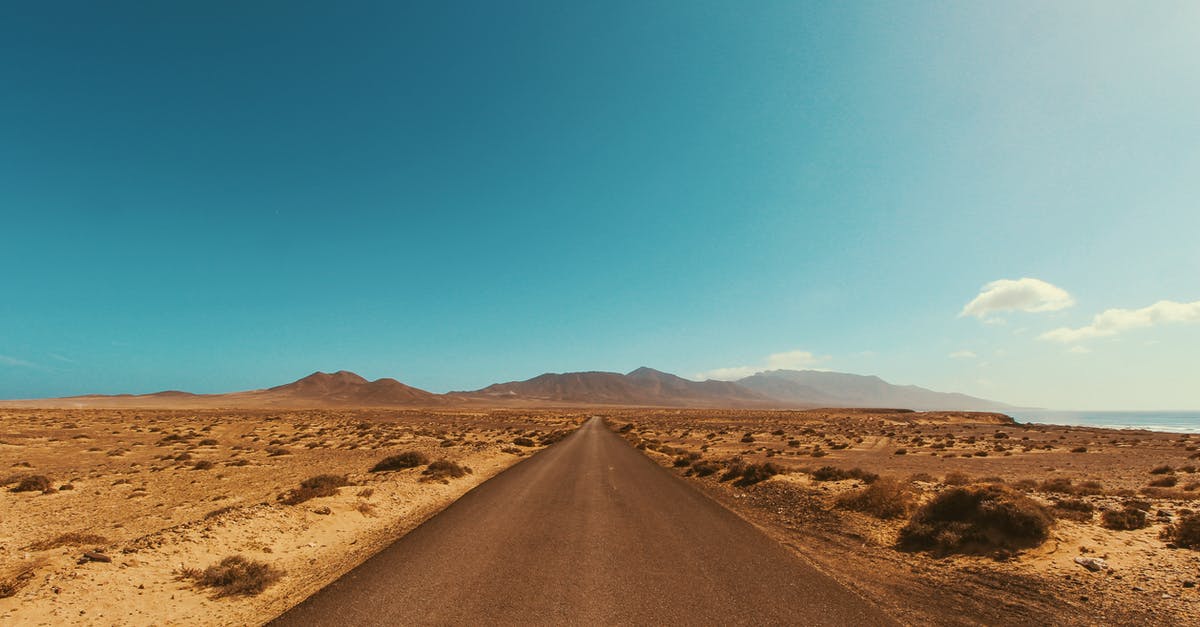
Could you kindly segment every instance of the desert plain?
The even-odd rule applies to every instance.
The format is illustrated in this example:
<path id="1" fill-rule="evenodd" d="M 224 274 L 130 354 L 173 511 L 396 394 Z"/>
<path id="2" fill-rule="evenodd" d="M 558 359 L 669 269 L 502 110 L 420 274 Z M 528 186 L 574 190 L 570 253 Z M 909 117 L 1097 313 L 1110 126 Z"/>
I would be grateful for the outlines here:
<path id="1" fill-rule="evenodd" d="M 1183 525 L 1200 500 L 1200 437 L 1166 433 L 1018 424 L 1002 414 L 853 409 L 771 410 L 590 407 L 379 409 L 43 409 L 19 407 L 0 409 L 0 622 L 17 625 L 262 624 L 279 615 L 429 519 L 474 487 L 566 436 L 595 415 L 645 455 L 904 624 L 1193 624 L 1200 621 L 1200 558 Z M 982 494 L 990 489 L 1040 525 L 1030 536 L 971 538 L 951 528 L 921 535 L 912 528 L 942 494 Z M 229 557 L 262 567 L 242 588 L 204 575 Z"/>

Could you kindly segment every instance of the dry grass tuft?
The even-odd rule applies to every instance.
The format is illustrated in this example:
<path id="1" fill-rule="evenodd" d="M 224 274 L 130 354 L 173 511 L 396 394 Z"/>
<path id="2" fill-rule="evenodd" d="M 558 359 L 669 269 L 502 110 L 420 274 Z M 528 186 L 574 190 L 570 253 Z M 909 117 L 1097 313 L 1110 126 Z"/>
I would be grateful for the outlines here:
<path id="1" fill-rule="evenodd" d="M 1181 515 L 1178 521 L 1164 528 L 1161 535 L 1162 539 L 1172 543 L 1179 547 L 1200 550 L 1200 513 L 1189 513 Z"/>
<path id="2" fill-rule="evenodd" d="M 185 568 L 180 571 L 181 578 L 194 580 L 199 587 L 215 589 L 217 597 L 237 595 L 253 596 L 259 594 L 283 575 L 281 571 L 265 563 L 256 561 L 240 555 L 225 557 L 220 562 L 201 571 L 196 569 Z"/>
<path id="3" fill-rule="evenodd" d="M 447 460 L 443 459 L 431 463 L 422 474 L 422 481 L 436 481 L 447 482 L 451 478 L 460 478 L 473 471 L 469 468 Z"/>
<path id="4" fill-rule="evenodd" d="M 30 550 L 37 551 L 48 550 L 68 546 L 100 546 L 108 544 L 108 539 L 100 535 L 82 532 L 67 532 L 53 538 L 33 543 L 27 547 Z"/>
<path id="5" fill-rule="evenodd" d="M 369 472 L 379 472 L 399 470 L 411 468 L 427 464 L 429 460 L 424 454 L 412 451 L 408 451 L 396 455 L 390 456 L 380 461 L 371 468 Z"/>
<path id="6" fill-rule="evenodd" d="M 890 477 L 882 477 L 863 489 L 842 495 L 836 502 L 839 507 L 868 514 L 881 519 L 901 518 L 910 512 L 914 503 L 914 496 L 908 485 Z"/>
<path id="7" fill-rule="evenodd" d="M 281 500 L 288 505 L 296 505 L 317 498 L 332 496 L 337 494 L 337 488 L 351 484 L 345 475 L 322 474 L 303 480 L 298 488 L 293 489 L 285 495 L 281 495 Z"/>

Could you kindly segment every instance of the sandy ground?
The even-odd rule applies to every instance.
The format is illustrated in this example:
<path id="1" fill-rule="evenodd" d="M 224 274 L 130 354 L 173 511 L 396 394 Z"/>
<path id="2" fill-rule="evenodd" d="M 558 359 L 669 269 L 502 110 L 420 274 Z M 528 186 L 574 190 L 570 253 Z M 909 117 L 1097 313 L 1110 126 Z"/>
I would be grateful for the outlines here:
<path id="1" fill-rule="evenodd" d="M 633 424 L 626 436 L 666 467 L 689 452 L 717 462 L 739 456 L 747 462 L 773 462 L 785 472 L 747 488 L 719 481 L 719 475 L 689 478 L 699 487 L 835 577 L 913 624 L 1200 624 L 1200 551 L 1173 548 L 1159 533 L 1181 514 L 1200 507 L 1199 436 L 1086 428 L 1004 425 L 991 416 L 871 413 L 867 411 L 826 410 L 806 412 L 698 412 L 686 411 L 614 412 L 609 417 L 614 428 Z M 863 487 L 859 480 L 815 481 L 808 472 L 820 467 L 857 468 L 906 481 L 923 502 L 952 483 L 1007 483 L 1045 505 L 1076 498 L 1097 508 L 1081 520 L 1059 517 L 1046 544 L 999 559 L 984 555 L 939 556 L 896 549 L 897 534 L 908 519 L 882 520 L 835 506 L 838 495 Z M 1148 511 L 1149 527 L 1131 531 L 1110 530 L 1101 526 L 1101 511 L 1135 503 Z M 1075 562 L 1076 557 L 1101 557 L 1111 568 L 1093 573 Z M 1177 479 L 1174 488 L 1152 488 L 1149 482 L 1168 475 Z M 1152 468 L 1170 465 L 1172 472 L 1151 475 Z M 1071 479 L 1071 488 L 1054 487 L 1062 479 Z M 1083 491 L 1078 484 L 1097 481 Z"/>
<path id="2" fill-rule="evenodd" d="M 541 447 L 513 445 L 522 435 L 537 443 L 552 432 L 573 429 L 583 416 L 569 413 L 478 412 L 473 414 L 388 411 L 290 411 L 279 412 L 14 409 L 0 413 L 0 471 L 6 487 L 0 494 L 0 596 L 0 623 L 16 625 L 107 624 L 215 625 L 263 623 L 325 585 L 448 505 L 464 493 Z M 217 597 L 180 576 L 181 568 L 204 568 L 229 555 L 244 555 L 284 571 L 281 579 L 256 596 Z M 381 458 L 404 451 L 418 451 L 432 460 L 444 458 L 472 468 L 470 475 L 441 482 L 422 482 L 421 468 L 379 473 L 367 472 Z M 345 475 L 351 483 L 333 495 L 287 506 L 277 498 L 309 477 L 326 473 Z M 52 492 L 11 492 L 17 478 L 38 474 L 51 478 Z M 81 560 L 85 552 L 98 550 L 111 562 Z"/>

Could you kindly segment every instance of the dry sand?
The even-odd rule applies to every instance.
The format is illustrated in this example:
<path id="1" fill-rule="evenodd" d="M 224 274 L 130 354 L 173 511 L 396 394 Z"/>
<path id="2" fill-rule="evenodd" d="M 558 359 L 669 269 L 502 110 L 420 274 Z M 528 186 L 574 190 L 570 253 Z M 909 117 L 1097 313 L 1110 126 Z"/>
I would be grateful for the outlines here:
<path id="1" fill-rule="evenodd" d="M 0 495 L 0 591 L 0 623 L 19 625 L 104 624 L 218 625 L 263 623 L 323 586 L 476 486 L 538 448 L 513 446 L 516 437 L 539 438 L 557 430 L 575 428 L 580 417 L 571 414 L 503 413 L 458 414 L 387 411 L 315 411 L 269 412 L 111 410 L 14 410 L 0 413 L 0 465 L 8 485 Z M 243 555 L 283 570 L 284 576 L 259 595 L 219 597 L 178 576 L 182 568 L 204 568 L 229 555 Z M 380 458 L 403 451 L 419 451 L 433 459 L 444 458 L 472 468 L 472 474 L 445 482 L 421 482 L 421 468 L 379 473 L 367 472 Z M 333 495 L 287 506 L 277 499 L 304 479 L 322 473 L 346 474 L 351 483 Z M 43 475 L 51 478 L 53 492 L 10 492 L 14 479 L 24 475 Z M 84 552 L 99 550 L 112 562 L 81 561 Z"/>

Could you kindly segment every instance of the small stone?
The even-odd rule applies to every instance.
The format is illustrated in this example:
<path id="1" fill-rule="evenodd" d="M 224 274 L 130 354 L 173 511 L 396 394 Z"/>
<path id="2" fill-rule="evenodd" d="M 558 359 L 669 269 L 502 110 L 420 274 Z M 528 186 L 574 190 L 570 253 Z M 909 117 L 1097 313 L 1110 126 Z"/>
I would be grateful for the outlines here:
<path id="1" fill-rule="evenodd" d="M 321 515 L 329 515 L 332 513 L 331 509 L 327 506 L 322 506 L 311 510 L 315 513 Z"/>
<path id="2" fill-rule="evenodd" d="M 112 558 L 98 551 L 88 551 L 83 554 L 83 561 L 91 561 L 108 563 L 112 562 Z"/>

